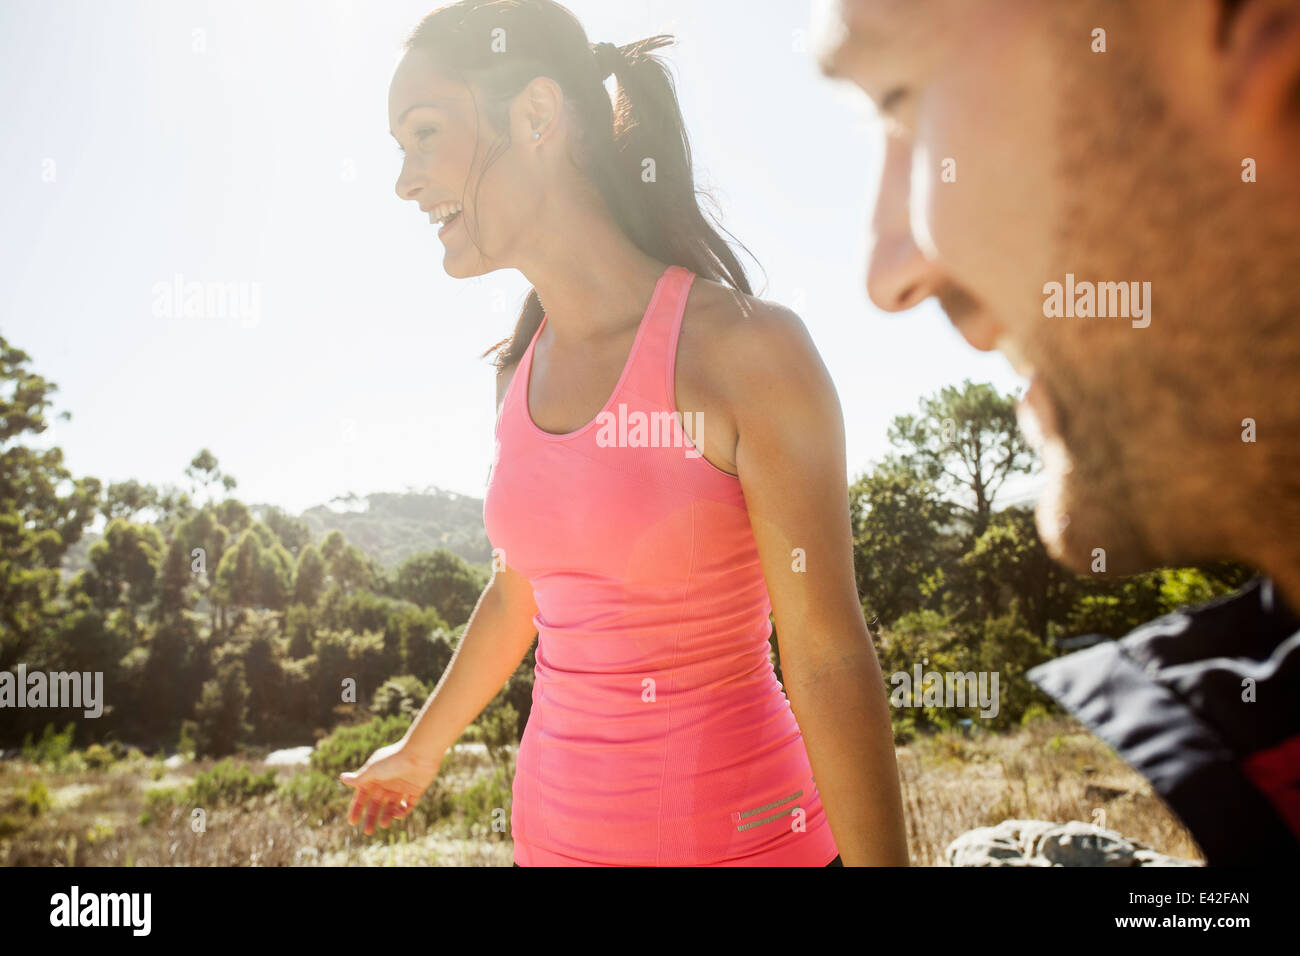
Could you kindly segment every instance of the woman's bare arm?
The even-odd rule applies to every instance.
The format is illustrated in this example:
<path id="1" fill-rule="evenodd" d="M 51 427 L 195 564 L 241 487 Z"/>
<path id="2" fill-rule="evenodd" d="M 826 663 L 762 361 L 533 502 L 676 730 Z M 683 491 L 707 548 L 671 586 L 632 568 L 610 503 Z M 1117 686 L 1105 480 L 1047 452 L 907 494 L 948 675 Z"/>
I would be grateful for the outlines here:
<path id="1" fill-rule="evenodd" d="M 404 742 L 418 758 L 431 763 L 438 762 L 512 675 L 527 652 L 536 634 L 533 618 L 537 611 L 530 582 L 517 571 L 504 567 L 495 573 L 480 597 L 447 669 L 405 736 Z"/>
<path id="2" fill-rule="evenodd" d="M 737 427 L 736 461 L 773 608 L 786 692 L 799 724 L 825 811 L 845 865 L 908 865 L 904 815 L 885 684 L 861 608 L 854 574 L 843 419 L 835 388 L 801 320 L 794 312 L 763 302 L 731 338 L 736 350 L 726 386 Z"/>

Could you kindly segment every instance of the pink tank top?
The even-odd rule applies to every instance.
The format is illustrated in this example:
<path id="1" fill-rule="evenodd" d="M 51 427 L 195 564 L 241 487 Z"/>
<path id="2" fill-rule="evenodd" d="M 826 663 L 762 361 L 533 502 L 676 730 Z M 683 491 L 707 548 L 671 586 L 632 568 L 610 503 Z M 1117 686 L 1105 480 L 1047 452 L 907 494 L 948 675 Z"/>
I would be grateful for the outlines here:
<path id="1" fill-rule="evenodd" d="M 713 466 L 695 450 L 675 413 L 674 364 L 684 306 L 695 274 L 672 265 L 659 280 L 618 382 L 602 413 L 575 432 L 556 435 L 538 429 L 526 408 L 531 359 L 545 316 L 515 371 L 497 420 L 495 454 L 484 505 L 484 521 L 496 557 L 529 579 L 534 589 L 538 640 L 531 713 L 517 755 L 511 815 L 515 862 L 521 865 L 826 865 L 838 851 L 818 796 L 800 730 L 770 662 L 769 599 L 739 479 Z M 698 416 L 696 434 L 708 425 Z"/>

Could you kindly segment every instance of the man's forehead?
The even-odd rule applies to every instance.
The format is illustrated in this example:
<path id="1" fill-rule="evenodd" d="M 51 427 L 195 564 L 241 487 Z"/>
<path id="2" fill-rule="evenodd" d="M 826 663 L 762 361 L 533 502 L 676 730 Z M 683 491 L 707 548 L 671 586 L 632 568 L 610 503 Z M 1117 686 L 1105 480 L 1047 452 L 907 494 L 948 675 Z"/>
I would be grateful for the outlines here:
<path id="1" fill-rule="evenodd" d="M 821 0 L 814 13 L 813 32 L 817 63 L 827 76 L 847 76 L 860 62 L 913 53 L 934 42 L 937 33 L 943 29 L 942 4 L 932 0 Z"/>

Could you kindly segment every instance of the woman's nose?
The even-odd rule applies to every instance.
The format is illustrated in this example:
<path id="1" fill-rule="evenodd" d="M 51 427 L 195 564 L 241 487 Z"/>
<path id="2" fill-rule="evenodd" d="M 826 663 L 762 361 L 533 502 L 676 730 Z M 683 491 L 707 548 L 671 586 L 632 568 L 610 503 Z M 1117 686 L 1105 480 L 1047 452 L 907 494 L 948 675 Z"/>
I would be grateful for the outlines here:
<path id="1" fill-rule="evenodd" d="M 421 188 L 409 171 L 405 163 L 395 183 L 395 191 L 399 198 L 405 200 L 416 200 Z"/>

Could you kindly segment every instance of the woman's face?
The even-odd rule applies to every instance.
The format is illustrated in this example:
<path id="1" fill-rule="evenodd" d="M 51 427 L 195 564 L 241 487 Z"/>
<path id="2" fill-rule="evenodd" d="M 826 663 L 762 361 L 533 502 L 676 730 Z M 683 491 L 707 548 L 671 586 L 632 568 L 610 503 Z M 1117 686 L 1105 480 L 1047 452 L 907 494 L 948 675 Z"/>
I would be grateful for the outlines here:
<path id="1" fill-rule="evenodd" d="M 449 276 L 465 278 L 515 266 L 521 244 L 526 241 L 522 226 L 535 218 L 541 192 L 535 164 L 528 163 L 526 143 L 529 139 L 527 124 L 515 109 L 510 109 L 511 145 L 494 159 L 480 180 L 483 162 L 500 134 L 479 112 L 474 97 L 483 98 L 464 83 L 441 75 L 426 52 L 410 49 L 398 65 L 389 90 L 389 127 L 404 155 L 395 189 L 400 198 L 413 201 L 438 232 L 445 249 L 444 267 Z M 446 214 L 458 210 L 452 219 L 437 221 Z"/>

